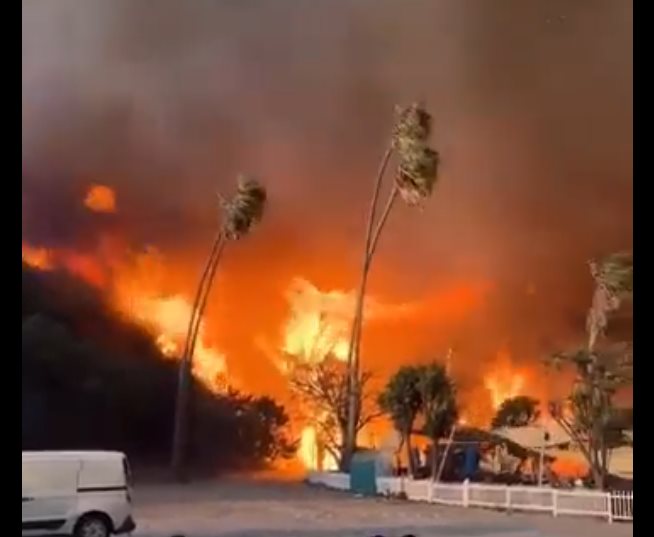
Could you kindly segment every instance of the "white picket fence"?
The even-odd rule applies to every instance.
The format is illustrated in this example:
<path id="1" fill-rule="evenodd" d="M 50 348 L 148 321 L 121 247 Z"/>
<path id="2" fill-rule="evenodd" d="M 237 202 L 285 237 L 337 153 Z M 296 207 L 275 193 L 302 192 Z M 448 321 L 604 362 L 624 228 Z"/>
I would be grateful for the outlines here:
<path id="1" fill-rule="evenodd" d="M 611 522 L 615 520 L 633 521 L 633 491 L 619 491 L 605 492 L 577 489 L 561 489 L 546 487 L 509 486 L 472 483 L 433 483 L 428 480 L 414 480 L 396 477 L 378 477 L 377 482 L 377 492 L 383 495 L 393 495 L 404 493 L 409 500 L 465 507 L 481 507 L 513 510 L 550 512 L 553 516 L 572 515 L 602 517 Z M 333 489 L 350 490 L 349 474 L 341 473 L 310 473 L 307 479 L 310 483 L 322 485 Z"/>

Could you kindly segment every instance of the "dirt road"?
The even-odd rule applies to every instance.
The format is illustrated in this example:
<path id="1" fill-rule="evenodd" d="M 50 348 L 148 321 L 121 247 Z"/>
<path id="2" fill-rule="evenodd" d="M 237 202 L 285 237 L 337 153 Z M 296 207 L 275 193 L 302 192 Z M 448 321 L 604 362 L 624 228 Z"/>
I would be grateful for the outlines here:
<path id="1" fill-rule="evenodd" d="M 153 484 L 137 486 L 135 493 L 137 529 L 133 537 L 170 537 L 176 534 L 193 537 L 370 537 L 377 534 L 394 537 L 412 533 L 417 537 L 576 537 L 583 534 L 598 537 L 632 537 L 633 525 L 581 518 L 562 517 L 555 519 L 548 515 L 507 514 L 475 509 L 462 509 L 380 499 L 356 498 L 348 494 L 318 489 L 301 484 L 266 480 L 222 479 L 188 485 Z"/>

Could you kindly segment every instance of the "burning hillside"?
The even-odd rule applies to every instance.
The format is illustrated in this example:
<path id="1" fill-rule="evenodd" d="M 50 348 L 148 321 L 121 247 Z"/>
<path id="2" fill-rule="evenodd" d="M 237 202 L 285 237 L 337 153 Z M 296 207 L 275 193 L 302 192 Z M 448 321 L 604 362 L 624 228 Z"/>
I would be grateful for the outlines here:
<path id="1" fill-rule="evenodd" d="M 174 272 L 174 260 L 168 259 L 153 247 L 136 254 L 123 242 L 105 234 L 98 239 L 95 249 L 83 252 L 23 244 L 23 262 L 36 269 L 44 271 L 63 270 L 83 280 L 103 293 L 117 314 L 139 324 L 149 332 L 164 356 L 179 360 L 190 317 L 190 296 L 183 291 L 194 288 L 191 280 L 182 290 L 172 287 L 169 272 Z M 347 356 L 349 332 L 354 301 L 353 292 L 341 290 L 321 290 L 305 278 L 293 278 L 284 293 L 288 311 L 278 321 L 277 336 L 264 340 L 257 336 L 259 330 L 252 330 L 252 348 L 264 353 L 264 358 L 274 365 L 281 379 L 281 392 L 272 383 L 268 389 L 287 402 L 289 374 L 295 365 L 318 364 L 331 357 L 344 362 Z M 451 329 L 464 322 L 483 305 L 483 298 L 489 288 L 485 285 L 459 284 L 424 299 L 393 303 L 371 297 L 366 306 L 366 322 L 373 335 L 366 350 L 366 369 L 383 371 L 382 364 L 397 363 L 386 347 L 393 344 L 395 330 L 432 323 Z M 238 386 L 250 390 L 249 380 L 258 374 L 255 370 L 238 377 L 228 370 L 228 355 L 217 347 L 206 327 L 220 323 L 210 315 L 201 325 L 194 360 L 194 374 L 212 391 L 220 393 L 228 386 Z M 487 421 L 491 415 L 474 409 L 485 408 L 526 388 L 524 374 L 513 372 L 507 355 L 501 355 L 496 368 L 484 378 L 485 388 L 467 403 L 466 415 L 475 422 Z M 307 466 L 316 466 L 316 429 L 306 424 L 300 431 L 300 457 Z M 96 212 L 98 207 L 88 202 L 100 189 L 116 205 L 116 193 L 108 187 L 95 185 L 89 189 L 83 203 L 88 210 Z M 367 433 L 381 439 L 388 431 L 387 425 L 379 424 Z M 326 454 L 321 463 L 325 467 L 333 467 L 335 463 Z M 378 330 L 391 330 L 385 338 Z M 323 419 L 314 415 L 309 421 Z"/>

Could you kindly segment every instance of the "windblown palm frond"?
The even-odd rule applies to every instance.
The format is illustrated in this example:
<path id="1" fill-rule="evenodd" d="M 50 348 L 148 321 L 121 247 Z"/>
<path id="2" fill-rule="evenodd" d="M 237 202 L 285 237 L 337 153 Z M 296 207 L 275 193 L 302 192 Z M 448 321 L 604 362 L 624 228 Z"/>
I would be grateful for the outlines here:
<path id="1" fill-rule="evenodd" d="M 427 143 L 431 132 L 432 117 L 420 104 L 415 103 L 407 107 L 397 109 L 397 119 L 393 134 L 393 147 L 397 152 L 399 159 L 399 163 L 395 179 L 400 195 L 408 205 L 416 205 L 430 195 L 436 182 L 439 162 L 439 156 L 437 152 L 429 147 Z"/>
<path id="2" fill-rule="evenodd" d="M 265 188 L 254 179 L 242 175 L 238 177 L 237 193 L 229 200 L 221 199 L 222 204 L 225 215 L 223 222 L 223 231 L 228 239 L 233 240 L 237 240 L 248 233 L 262 218 L 265 207 L 267 195 Z"/>
<path id="3" fill-rule="evenodd" d="M 618 294 L 629 293 L 633 291 L 633 256 L 631 252 L 619 252 L 611 255 L 599 261 L 595 261 L 591 262 L 591 272 L 598 283 L 604 286 L 613 293 Z"/>

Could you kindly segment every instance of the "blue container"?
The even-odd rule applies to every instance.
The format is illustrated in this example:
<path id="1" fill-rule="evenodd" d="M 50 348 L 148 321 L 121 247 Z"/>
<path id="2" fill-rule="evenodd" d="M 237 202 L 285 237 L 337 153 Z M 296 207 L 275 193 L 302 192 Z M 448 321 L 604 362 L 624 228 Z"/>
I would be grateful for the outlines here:
<path id="1" fill-rule="evenodd" d="M 376 476 L 377 456 L 375 452 L 362 451 L 355 453 L 351 462 L 350 473 L 350 490 L 355 493 L 367 496 L 373 496 L 377 494 L 376 481 Z"/>

